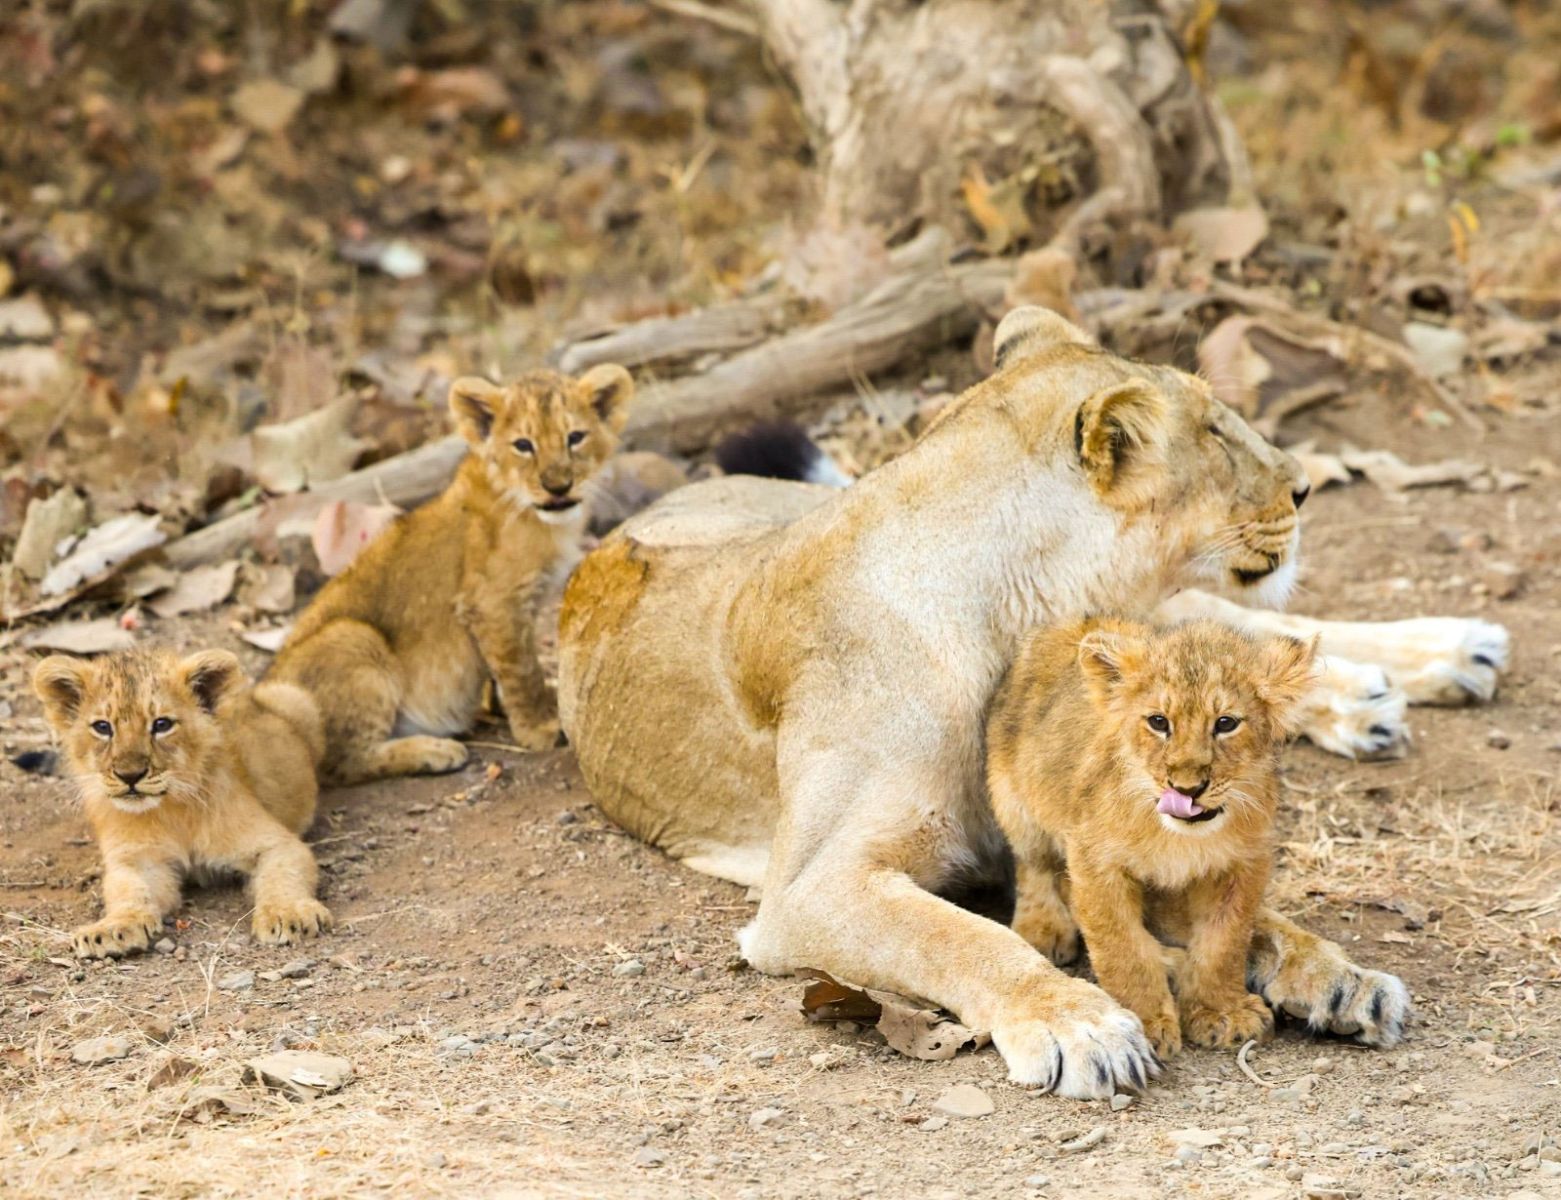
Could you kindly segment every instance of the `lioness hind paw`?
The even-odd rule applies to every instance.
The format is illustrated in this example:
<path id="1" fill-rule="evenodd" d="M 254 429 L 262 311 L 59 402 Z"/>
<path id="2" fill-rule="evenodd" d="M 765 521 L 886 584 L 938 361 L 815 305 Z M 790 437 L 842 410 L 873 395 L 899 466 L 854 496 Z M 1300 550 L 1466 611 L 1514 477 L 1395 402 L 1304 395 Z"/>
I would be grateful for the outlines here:
<path id="1" fill-rule="evenodd" d="M 72 933 L 73 950 L 76 957 L 85 959 L 121 956 L 144 951 L 161 932 L 161 921 L 153 916 L 124 918 L 107 918 L 78 928 Z"/>
<path id="2" fill-rule="evenodd" d="M 315 899 L 301 899 L 295 901 L 258 907 L 251 922 L 254 939 L 264 944 L 290 944 L 321 933 L 332 926 L 333 918 L 329 910 Z"/>

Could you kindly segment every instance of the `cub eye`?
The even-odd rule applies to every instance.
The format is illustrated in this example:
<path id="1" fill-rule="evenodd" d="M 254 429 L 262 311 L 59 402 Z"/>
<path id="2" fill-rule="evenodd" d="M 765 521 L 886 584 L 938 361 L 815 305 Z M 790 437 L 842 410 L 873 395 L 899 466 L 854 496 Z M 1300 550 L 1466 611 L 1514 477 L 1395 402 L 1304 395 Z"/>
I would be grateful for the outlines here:
<path id="1" fill-rule="evenodd" d="M 1241 724 L 1240 718 L 1224 715 L 1217 718 L 1214 724 L 1214 733 L 1221 734 L 1232 732 Z"/>
<path id="2" fill-rule="evenodd" d="M 1154 731 L 1162 734 L 1169 733 L 1171 727 L 1169 719 L 1165 716 L 1161 714 L 1152 714 L 1146 718 L 1148 726 Z"/>
<path id="3" fill-rule="evenodd" d="M 587 435 L 585 430 L 573 430 L 567 436 L 567 443 L 570 448 L 576 447 L 584 441 Z"/>
<path id="4" fill-rule="evenodd" d="M 112 725 L 108 721 L 99 719 L 93 722 L 90 727 L 95 734 L 102 737 L 111 737 L 113 730 Z"/>
<path id="5" fill-rule="evenodd" d="M 530 439 L 524 438 L 519 438 L 512 443 L 513 447 L 518 453 L 525 454 L 534 454 L 535 450 L 534 444 Z"/>
<path id="6" fill-rule="evenodd" d="M 172 729 L 175 723 L 173 719 L 166 717 L 158 717 L 151 723 L 151 731 L 154 735 L 165 733 Z"/>

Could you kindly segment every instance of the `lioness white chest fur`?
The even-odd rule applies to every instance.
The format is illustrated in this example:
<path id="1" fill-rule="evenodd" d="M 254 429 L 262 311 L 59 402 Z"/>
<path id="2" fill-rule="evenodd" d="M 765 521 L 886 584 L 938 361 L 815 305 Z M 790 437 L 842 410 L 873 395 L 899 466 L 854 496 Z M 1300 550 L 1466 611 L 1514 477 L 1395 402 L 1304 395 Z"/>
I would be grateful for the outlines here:
<path id="1" fill-rule="evenodd" d="M 929 890 L 995 857 L 1001 844 L 982 787 L 982 724 L 987 704 L 1025 629 L 1102 610 L 1145 614 L 1169 590 L 1196 582 L 1250 590 L 1286 588 L 1296 546 L 1295 504 L 1307 486 L 1296 462 L 1258 438 L 1196 378 L 1111 356 L 1054 313 L 1024 308 L 998 328 L 999 371 L 956 401 L 913 449 L 847 491 L 732 477 L 680 490 L 628 523 L 583 562 L 567 590 L 561 627 L 560 713 L 588 781 L 608 815 L 702 871 L 764 887 L 758 917 L 741 937 L 745 956 L 766 972 L 815 967 L 859 983 L 926 998 L 991 1031 L 1014 1079 L 1083 1097 L 1141 1085 L 1153 1060 L 1136 1019 L 1091 985 L 1064 976 L 1010 930 L 952 905 Z M 1270 1001 L 1323 1010 L 1341 973 L 1363 978 L 1338 952 L 1286 925 L 1253 950 L 1255 967 L 1287 993 Z"/>

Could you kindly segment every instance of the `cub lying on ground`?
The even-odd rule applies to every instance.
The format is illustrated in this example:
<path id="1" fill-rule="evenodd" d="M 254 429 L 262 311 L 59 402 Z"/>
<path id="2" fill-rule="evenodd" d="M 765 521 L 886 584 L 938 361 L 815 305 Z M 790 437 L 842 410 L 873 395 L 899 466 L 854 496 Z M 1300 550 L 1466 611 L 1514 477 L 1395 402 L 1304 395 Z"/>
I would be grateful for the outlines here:
<path id="1" fill-rule="evenodd" d="M 1018 883 L 1013 929 L 1056 962 L 1076 957 L 1081 929 L 1096 977 L 1108 993 L 1138 1016 L 1160 1057 L 1177 1052 L 1184 1038 L 1197 1045 L 1224 1048 L 1272 1033 L 1269 1005 L 1246 989 L 1247 963 L 1273 857 L 1273 824 L 1279 796 L 1278 758 L 1300 702 L 1312 685 L 1314 646 L 1286 638 L 1255 639 L 1217 622 L 1199 621 L 1161 631 L 1126 621 L 1092 620 L 1039 630 L 1027 638 L 993 705 L 988 727 L 988 774 L 994 812 L 1013 848 Z M 1158 936 L 1186 947 L 1172 1000 Z"/>
<path id="2" fill-rule="evenodd" d="M 38 664 L 32 680 L 80 790 L 103 860 L 104 918 L 73 931 L 74 952 L 81 957 L 117 956 L 147 948 L 178 903 L 183 873 L 247 875 L 254 904 L 252 931 L 259 942 L 287 943 L 330 926 L 331 913 L 314 898 L 318 866 L 299 836 L 313 821 L 317 795 L 315 768 L 325 744 L 318 712 L 308 695 L 291 686 L 265 683 L 250 689 L 237 658 L 225 651 L 207 651 L 180 658 L 167 650 L 138 650 L 89 661 L 54 655 Z"/>
<path id="3" fill-rule="evenodd" d="M 552 748 L 560 734 L 555 699 L 537 659 L 534 635 L 536 601 L 550 574 L 573 568 L 585 522 L 582 490 L 616 448 L 634 386 L 620 366 L 601 364 L 576 380 L 550 371 L 532 371 L 504 388 L 473 377 L 455 381 L 448 399 L 457 427 L 473 448 L 444 494 L 382 531 L 341 575 L 330 581 L 299 619 L 267 677 L 297 683 L 312 694 L 324 717 L 327 745 L 322 774 L 329 783 L 349 783 L 394 775 L 455 770 L 466 762 L 467 748 L 450 738 L 471 728 L 489 677 L 497 681 L 514 741 L 528 751 Z"/>

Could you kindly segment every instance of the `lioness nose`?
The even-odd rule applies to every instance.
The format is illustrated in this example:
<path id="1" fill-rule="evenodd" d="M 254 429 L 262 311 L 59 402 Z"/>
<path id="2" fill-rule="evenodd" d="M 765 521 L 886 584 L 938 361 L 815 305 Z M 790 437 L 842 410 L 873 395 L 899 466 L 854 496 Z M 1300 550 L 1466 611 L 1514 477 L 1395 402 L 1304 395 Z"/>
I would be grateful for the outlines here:
<path id="1" fill-rule="evenodd" d="M 120 780 L 128 786 L 133 786 L 147 775 L 147 771 L 145 767 L 126 771 L 115 767 L 114 773 Z"/>
<path id="2" fill-rule="evenodd" d="M 1291 493 L 1295 508 L 1299 509 L 1309 495 L 1311 488 L 1309 483 L 1306 483 Z"/>
<path id="3" fill-rule="evenodd" d="M 1172 783 L 1174 788 L 1191 799 L 1196 800 L 1207 790 L 1208 784 L 1207 779 L 1192 785 Z"/>

